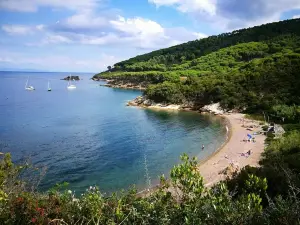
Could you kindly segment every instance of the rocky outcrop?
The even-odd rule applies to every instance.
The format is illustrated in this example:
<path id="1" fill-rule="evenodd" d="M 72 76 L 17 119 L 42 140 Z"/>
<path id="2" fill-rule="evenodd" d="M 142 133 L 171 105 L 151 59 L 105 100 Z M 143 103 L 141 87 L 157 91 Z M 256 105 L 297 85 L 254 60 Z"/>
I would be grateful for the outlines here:
<path id="1" fill-rule="evenodd" d="M 156 109 L 173 110 L 187 110 L 181 107 L 183 106 L 179 105 L 171 104 L 166 104 L 156 103 L 153 101 L 144 96 L 139 96 L 133 100 L 129 101 L 127 104 L 127 106 L 136 106 L 140 107 Z"/>
<path id="2" fill-rule="evenodd" d="M 63 80 L 78 80 L 76 81 L 80 80 L 79 76 L 68 76 L 62 79 Z"/>
<path id="3" fill-rule="evenodd" d="M 156 103 L 145 96 L 139 96 L 133 100 L 129 101 L 126 106 L 136 106 L 140 107 L 156 109 L 169 110 L 193 111 L 208 113 L 211 113 L 215 115 L 222 115 L 226 113 L 222 108 L 221 108 L 219 103 L 215 103 L 210 105 L 207 105 L 199 109 L 198 107 L 193 106 L 193 104 L 189 103 L 179 105 L 173 104 L 160 103 Z"/>
<path id="4" fill-rule="evenodd" d="M 140 90 L 144 90 L 147 88 L 142 84 L 137 84 L 122 82 L 118 82 L 115 80 L 110 80 L 98 79 L 98 81 L 105 81 L 108 83 L 104 84 L 100 84 L 100 86 L 104 86 L 113 88 L 130 89 Z"/>
<path id="5" fill-rule="evenodd" d="M 207 105 L 201 108 L 200 111 L 203 112 L 211 113 L 215 115 L 222 115 L 226 112 L 221 108 L 219 103 L 215 103 L 213 104 Z"/>

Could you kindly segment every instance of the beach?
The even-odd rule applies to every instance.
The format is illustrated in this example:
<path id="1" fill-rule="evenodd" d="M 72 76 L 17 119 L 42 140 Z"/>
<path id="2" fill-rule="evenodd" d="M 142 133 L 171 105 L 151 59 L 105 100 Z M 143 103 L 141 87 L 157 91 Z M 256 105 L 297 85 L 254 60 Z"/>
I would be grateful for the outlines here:
<path id="1" fill-rule="evenodd" d="M 229 176 L 235 172 L 248 165 L 253 166 L 259 166 L 259 161 L 264 148 L 265 135 L 261 134 L 253 135 L 261 131 L 261 125 L 259 125 L 259 121 L 251 120 L 245 118 L 245 114 L 237 113 L 227 113 L 221 108 L 219 103 L 214 103 L 201 108 L 202 113 L 209 113 L 217 116 L 221 116 L 226 119 L 227 139 L 220 148 L 215 151 L 209 158 L 199 162 L 199 170 L 204 179 L 204 183 L 208 187 Z M 164 105 L 155 103 L 145 97 L 140 96 L 135 99 L 128 102 L 127 106 L 136 106 L 144 108 L 148 108 L 158 110 L 172 110 L 176 111 L 181 110 L 187 110 L 180 105 Z M 255 142 L 249 141 L 248 134 L 255 138 Z M 203 151 L 200 148 L 199 151 Z"/>
<path id="2" fill-rule="evenodd" d="M 236 113 L 229 114 L 223 115 L 227 120 L 229 124 L 228 134 L 228 138 L 226 142 L 218 151 L 207 160 L 199 164 L 199 170 L 204 179 L 205 185 L 209 187 L 219 181 L 224 179 L 234 171 L 242 168 L 248 165 L 253 166 L 257 166 L 260 159 L 261 155 L 264 150 L 264 144 L 265 136 L 261 134 L 255 136 L 255 142 L 242 141 L 247 139 L 247 134 L 252 134 L 261 130 L 261 126 L 259 126 L 259 122 L 251 120 L 246 119 L 245 118 L 243 122 L 244 114 Z M 251 153 L 249 156 L 246 154 L 250 149 Z M 246 129 L 251 126 L 251 131 Z M 244 123 L 245 127 L 242 127 Z"/>
<path id="3" fill-rule="evenodd" d="M 259 123 L 261 121 L 250 120 L 245 118 L 245 114 L 239 113 L 225 113 L 220 107 L 219 103 L 215 103 L 213 104 L 204 106 L 202 109 L 202 113 L 209 113 L 218 116 L 224 117 L 226 121 L 227 138 L 223 145 L 212 154 L 209 158 L 202 161 L 199 161 L 198 168 L 203 177 L 205 186 L 209 187 L 216 183 L 229 177 L 235 172 L 236 172 L 248 165 L 256 167 L 259 166 L 259 162 L 264 149 L 264 144 L 266 136 L 262 134 L 258 134 L 262 129 Z M 128 106 L 136 106 L 144 108 L 148 108 L 158 110 L 172 110 L 176 111 L 180 110 L 187 111 L 180 105 L 167 105 L 157 104 L 150 101 L 149 104 L 147 99 L 143 97 L 139 97 L 127 103 Z M 255 138 L 255 142 L 249 141 L 249 139 L 248 134 Z M 198 150 L 202 152 L 202 149 Z M 187 109 L 192 111 L 191 109 Z"/>

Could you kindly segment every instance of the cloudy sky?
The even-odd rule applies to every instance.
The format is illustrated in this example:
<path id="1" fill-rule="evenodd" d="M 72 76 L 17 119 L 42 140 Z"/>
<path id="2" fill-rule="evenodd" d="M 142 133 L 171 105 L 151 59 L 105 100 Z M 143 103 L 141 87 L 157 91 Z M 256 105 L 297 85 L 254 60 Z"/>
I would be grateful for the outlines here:
<path id="1" fill-rule="evenodd" d="M 104 70 L 107 66 L 128 58 L 157 49 L 208 36 L 237 29 L 280 20 L 300 17 L 300 0 L 0 0 L 0 70 L 6 69 L 33 69 L 41 71 L 97 72 Z"/>

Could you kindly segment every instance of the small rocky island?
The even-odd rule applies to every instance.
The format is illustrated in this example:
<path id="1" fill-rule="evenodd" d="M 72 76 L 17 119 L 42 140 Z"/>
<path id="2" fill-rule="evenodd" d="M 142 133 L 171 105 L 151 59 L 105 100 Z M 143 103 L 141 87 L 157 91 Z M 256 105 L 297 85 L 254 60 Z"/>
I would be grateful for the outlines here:
<path id="1" fill-rule="evenodd" d="M 80 80 L 79 76 L 74 76 L 70 75 L 72 76 L 68 76 L 62 79 L 63 80 L 78 80 L 76 81 Z"/>

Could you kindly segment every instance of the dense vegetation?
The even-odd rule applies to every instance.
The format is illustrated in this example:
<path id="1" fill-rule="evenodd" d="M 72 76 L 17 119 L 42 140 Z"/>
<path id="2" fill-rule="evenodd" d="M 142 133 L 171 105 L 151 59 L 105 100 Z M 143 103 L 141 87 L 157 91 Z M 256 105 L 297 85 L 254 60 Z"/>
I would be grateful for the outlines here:
<path id="1" fill-rule="evenodd" d="M 236 44 L 252 42 L 263 42 L 277 37 L 281 35 L 292 34 L 299 36 L 300 32 L 299 27 L 300 19 L 296 19 L 294 20 L 288 20 L 276 23 L 268 24 L 251 28 L 234 31 L 230 33 L 225 33 L 215 36 L 193 41 L 179 45 L 164 49 L 163 49 L 139 56 L 118 63 L 114 65 L 114 70 L 123 70 L 132 71 L 135 65 L 145 65 L 146 67 L 142 70 L 162 70 L 162 68 L 181 63 L 187 60 L 192 60 L 216 51 L 220 49 L 236 45 Z M 146 66 L 148 63 L 150 67 Z"/>
<path id="2" fill-rule="evenodd" d="M 209 189 L 204 186 L 202 178 L 198 171 L 196 158 L 191 159 L 186 155 L 182 155 L 182 164 L 176 166 L 171 170 L 169 183 L 162 175 L 160 188 L 151 194 L 140 198 L 134 189 L 105 197 L 101 193 L 97 187 L 92 187 L 80 196 L 75 196 L 73 191 L 67 190 L 64 185 L 57 185 L 46 193 L 38 193 L 32 183 L 32 174 L 39 174 L 38 169 L 28 165 L 22 166 L 14 165 L 11 161 L 9 153 L 1 156 L 0 165 L 0 224 L 170 224 L 174 225 L 179 224 L 272 224 L 300 224 L 299 180 L 300 168 L 299 164 L 300 156 L 300 133 L 293 131 L 281 139 L 273 140 L 266 150 L 261 161 L 261 168 L 246 167 L 223 182 L 218 183 Z M 28 174 L 28 169 L 30 176 L 23 176 Z"/>
<path id="3" fill-rule="evenodd" d="M 57 185 L 47 192 L 43 193 L 36 192 L 42 170 L 28 164 L 20 165 L 13 164 L 9 154 L 0 155 L 0 224 L 150 224 L 239 224 L 284 224 L 300 224 L 300 125 L 300 19 L 270 24 L 211 37 L 164 49 L 140 56 L 118 63 L 107 71 L 94 76 L 102 78 L 142 84 L 148 86 L 145 95 L 156 102 L 184 104 L 197 107 L 214 102 L 220 102 L 225 109 L 238 109 L 258 113 L 262 111 L 273 121 L 282 123 L 287 132 L 281 139 L 269 139 L 269 144 L 262 157 L 259 168 L 246 167 L 225 181 L 216 184 L 211 188 L 206 188 L 196 165 L 196 159 L 191 159 L 186 155 L 182 155 L 182 164 L 176 166 L 171 170 L 169 182 L 162 175 L 159 189 L 144 197 L 137 195 L 134 189 L 109 196 L 103 196 L 97 187 L 92 187 L 80 196 L 75 196 L 74 192 L 66 189 L 65 185 Z"/>
<path id="4" fill-rule="evenodd" d="M 265 111 L 277 117 L 286 118 L 290 115 L 281 116 L 284 110 L 274 110 L 300 105 L 300 29 L 300 19 L 294 19 L 241 30 L 190 42 L 136 57 L 116 64 L 106 72 L 95 75 L 97 77 L 141 84 L 148 87 L 144 94 L 150 99 L 156 102 L 182 104 L 190 107 L 199 108 L 207 104 L 219 102 L 224 109 L 232 109 L 245 110 L 249 112 L 260 112 Z M 299 120 L 299 114 L 296 110 L 291 121 Z"/>

